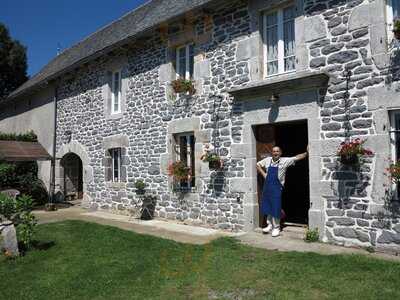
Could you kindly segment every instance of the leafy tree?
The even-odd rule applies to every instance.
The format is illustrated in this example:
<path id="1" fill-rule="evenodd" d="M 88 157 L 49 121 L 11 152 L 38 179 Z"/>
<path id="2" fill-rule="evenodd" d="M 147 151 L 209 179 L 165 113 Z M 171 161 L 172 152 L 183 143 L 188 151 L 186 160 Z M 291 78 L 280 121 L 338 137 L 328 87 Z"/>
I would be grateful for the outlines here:
<path id="1" fill-rule="evenodd" d="M 5 97 L 21 85 L 28 79 L 27 72 L 27 64 L 26 47 L 24 46 L 18 41 L 11 38 L 8 30 L 4 24 L 0 23 L 0 100 Z"/>

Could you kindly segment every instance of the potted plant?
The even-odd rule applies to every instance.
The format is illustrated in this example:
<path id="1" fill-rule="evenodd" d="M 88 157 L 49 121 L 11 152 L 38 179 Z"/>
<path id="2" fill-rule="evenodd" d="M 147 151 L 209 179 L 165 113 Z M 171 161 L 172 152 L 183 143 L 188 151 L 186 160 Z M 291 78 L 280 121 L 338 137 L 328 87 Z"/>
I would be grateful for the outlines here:
<path id="1" fill-rule="evenodd" d="M 394 35 L 397 40 L 400 40 L 400 19 L 395 19 L 393 22 L 393 30 L 392 30 Z"/>
<path id="2" fill-rule="evenodd" d="M 180 93 L 188 93 L 189 95 L 193 95 L 196 91 L 194 87 L 193 81 L 181 78 L 175 79 L 177 80 L 172 81 L 171 85 L 175 93 L 179 94 Z"/>
<path id="3" fill-rule="evenodd" d="M 179 181 L 187 180 L 189 179 L 191 175 L 191 171 L 190 169 L 184 162 L 180 161 L 178 161 L 171 163 L 168 167 L 168 175 L 172 177 L 173 177 L 174 180 Z"/>
<path id="4" fill-rule="evenodd" d="M 204 147 L 204 154 L 199 158 L 204 162 L 208 162 L 209 164 L 209 169 L 212 170 L 216 170 L 221 169 L 223 164 L 222 160 L 218 154 L 213 151 L 211 146 L 208 144 L 207 143 Z"/>
<path id="5" fill-rule="evenodd" d="M 400 182 L 400 160 L 399 160 L 394 163 L 391 163 L 388 169 L 387 169 L 389 177 L 393 183 L 397 183 L 396 184 Z"/>
<path id="6" fill-rule="evenodd" d="M 143 180 L 138 180 L 135 182 L 136 194 L 139 195 L 144 195 L 145 193 L 145 189 L 146 185 Z"/>
<path id="7" fill-rule="evenodd" d="M 202 161 L 210 163 L 209 164 L 209 169 L 212 170 L 217 170 L 222 168 L 222 161 L 219 155 L 215 153 L 206 152 L 202 157 Z"/>
<path id="8" fill-rule="evenodd" d="M 365 140 L 361 140 L 360 138 L 356 138 L 356 139 L 343 142 L 341 144 L 339 148 L 337 153 L 340 158 L 341 163 L 345 165 L 354 165 L 359 163 L 359 157 L 362 156 L 368 155 L 373 155 L 373 152 L 371 150 L 364 148 L 363 144 L 367 141 Z"/>

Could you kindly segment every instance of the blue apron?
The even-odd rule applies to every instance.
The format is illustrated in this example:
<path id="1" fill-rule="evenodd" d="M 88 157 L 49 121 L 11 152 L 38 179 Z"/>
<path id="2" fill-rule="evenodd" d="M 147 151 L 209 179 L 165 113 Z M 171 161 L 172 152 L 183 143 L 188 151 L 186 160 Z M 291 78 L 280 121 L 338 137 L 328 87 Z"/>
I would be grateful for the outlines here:
<path id="1" fill-rule="evenodd" d="M 275 218 L 280 219 L 281 215 L 281 205 L 282 185 L 279 180 L 278 175 L 278 167 L 273 167 L 270 165 L 267 172 L 267 176 L 264 183 L 262 195 L 262 213 L 265 215 L 269 215 Z"/>

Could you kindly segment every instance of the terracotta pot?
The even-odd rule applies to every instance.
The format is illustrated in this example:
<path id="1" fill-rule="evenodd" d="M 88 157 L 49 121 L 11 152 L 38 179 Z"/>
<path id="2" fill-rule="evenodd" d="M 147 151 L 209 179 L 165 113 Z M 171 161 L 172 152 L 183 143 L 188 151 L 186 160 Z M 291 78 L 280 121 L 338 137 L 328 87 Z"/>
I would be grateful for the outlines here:
<path id="1" fill-rule="evenodd" d="M 359 160 L 357 155 L 341 155 L 340 158 L 341 163 L 345 165 L 354 165 L 358 164 Z"/>

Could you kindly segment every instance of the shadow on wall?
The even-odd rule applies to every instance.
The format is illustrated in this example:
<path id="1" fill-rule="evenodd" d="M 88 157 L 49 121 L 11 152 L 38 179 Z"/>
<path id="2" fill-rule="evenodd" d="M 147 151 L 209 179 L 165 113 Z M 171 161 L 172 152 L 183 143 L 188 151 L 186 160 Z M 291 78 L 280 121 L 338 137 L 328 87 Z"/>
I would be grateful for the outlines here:
<path id="1" fill-rule="evenodd" d="M 368 158 L 361 158 L 359 164 L 355 165 L 344 165 L 338 160 L 326 167 L 332 171 L 332 178 L 331 187 L 337 197 L 332 198 L 333 201 L 332 206 L 339 209 L 355 209 L 361 211 L 366 211 L 369 206 L 362 201 L 363 198 L 367 197 L 367 189 L 371 184 L 371 179 L 369 173 L 372 163 L 372 159 Z"/>

